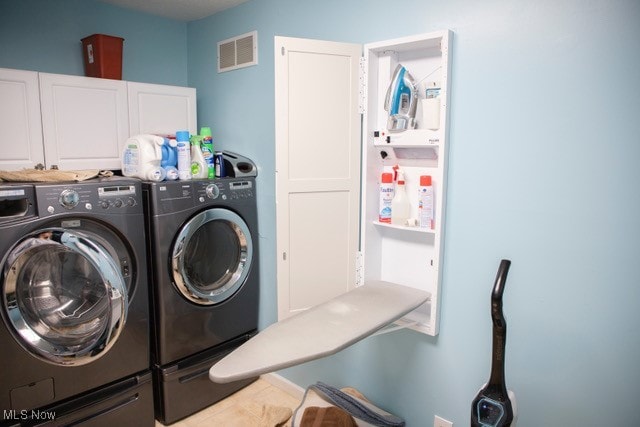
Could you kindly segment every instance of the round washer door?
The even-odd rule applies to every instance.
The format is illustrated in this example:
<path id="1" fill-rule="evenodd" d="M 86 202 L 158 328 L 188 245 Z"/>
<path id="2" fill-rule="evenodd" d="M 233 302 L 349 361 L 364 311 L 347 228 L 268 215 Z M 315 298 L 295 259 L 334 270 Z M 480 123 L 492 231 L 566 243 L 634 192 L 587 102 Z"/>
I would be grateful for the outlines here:
<path id="1" fill-rule="evenodd" d="M 39 230 L 24 237 L 14 246 L 5 259 L 2 277 L 4 313 L 12 327 L 14 336 L 25 349 L 42 360 L 59 365 L 82 365 L 90 362 L 105 354 L 116 341 L 125 324 L 128 303 L 128 299 L 125 281 L 110 251 L 101 244 L 100 240 L 80 231 L 74 231 L 58 228 L 47 228 Z"/>
<path id="2" fill-rule="evenodd" d="M 173 246 L 171 263 L 174 284 L 180 293 L 190 301 L 200 305 L 211 305 L 221 303 L 237 292 L 243 285 L 249 272 L 253 257 L 253 247 L 251 235 L 248 226 L 240 216 L 230 210 L 219 208 L 214 208 L 202 212 L 196 215 L 183 226 L 177 236 Z"/>

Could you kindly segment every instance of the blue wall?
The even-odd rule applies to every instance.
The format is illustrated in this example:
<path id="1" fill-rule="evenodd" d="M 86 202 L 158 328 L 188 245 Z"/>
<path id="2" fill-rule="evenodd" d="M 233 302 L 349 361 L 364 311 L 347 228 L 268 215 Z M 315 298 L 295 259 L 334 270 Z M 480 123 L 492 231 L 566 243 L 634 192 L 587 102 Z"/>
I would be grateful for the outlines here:
<path id="1" fill-rule="evenodd" d="M 187 86 L 187 24 L 185 23 L 131 11 L 92 0 L 0 0 L 0 67 L 73 75 L 84 75 L 81 39 L 93 34 L 106 34 L 124 38 L 123 53 L 123 80 Z"/>
<path id="2" fill-rule="evenodd" d="M 452 85 L 448 201 L 440 336 L 433 338 L 406 330 L 369 338 L 335 356 L 281 372 L 302 387 L 319 380 L 338 386 L 353 386 L 390 411 L 405 417 L 411 427 L 431 426 L 435 413 L 461 426 L 469 424 L 470 402 L 488 376 L 491 339 L 489 293 L 500 258 L 513 260 L 505 297 L 505 310 L 509 325 L 506 361 L 508 386 L 517 393 L 521 426 L 637 426 L 636 403 L 640 394 L 640 272 L 636 264 L 640 251 L 640 135 L 640 48 L 640 3 L 636 0 L 551 1 L 468 0 L 340 1 L 253 0 L 209 18 L 185 24 L 84 0 L 0 0 L 0 66 L 82 75 L 79 39 L 95 32 L 125 37 L 124 80 L 195 86 L 198 91 L 199 126 L 212 126 L 217 147 L 245 154 L 259 163 L 258 181 L 262 284 L 261 327 L 276 321 L 273 35 L 365 43 L 447 28 L 452 29 Z M 260 65 L 223 74 L 215 73 L 216 42 L 258 29 Z"/>
<path id="3" fill-rule="evenodd" d="M 509 325 L 506 361 L 508 386 L 517 393 L 521 426 L 637 426 L 636 403 L 640 394 L 640 332 L 640 275 L 636 264 L 640 251 L 640 119 L 640 48 L 640 3 L 634 0 L 561 1 L 407 1 L 357 0 L 339 1 L 253 0 L 238 7 L 188 24 L 189 84 L 199 89 L 199 120 L 212 126 L 218 146 L 244 154 L 258 161 L 262 276 L 261 326 L 276 321 L 273 35 L 365 43 L 447 28 L 454 32 L 453 49 L 449 176 L 441 330 L 436 338 L 405 331 L 369 338 L 336 356 L 283 371 L 284 376 L 303 386 L 321 380 L 337 386 L 354 386 L 388 409 L 407 418 L 409 426 L 431 426 L 435 413 L 461 426 L 469 423 L 470 402 L 489 375 L 491 336 L 489 294 L 500 258 L 510 258 L 513 262 L 505 297 L 505 310 Z M 215 71 L 215 46 L 218 41 L 255 30 L 259 31 L 259 66 L 217 75 Z"/>

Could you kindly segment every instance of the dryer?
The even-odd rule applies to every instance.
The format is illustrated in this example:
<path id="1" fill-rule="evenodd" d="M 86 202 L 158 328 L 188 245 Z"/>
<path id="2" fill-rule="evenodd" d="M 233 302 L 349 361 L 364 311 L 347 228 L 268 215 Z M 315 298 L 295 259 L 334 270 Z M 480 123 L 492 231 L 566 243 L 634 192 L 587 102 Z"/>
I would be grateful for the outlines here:
<path id="1" fill-rule="evenodd" d="M 256 333 L 258 322 L 259 285 L 257 216 L 255 182 L 253 177 L 210 180 L 143 182 L 149 239 L 149 256 L 153 338 L 152 355 L 157 419 L 166 424 L 187 416 L 227 396 L 251 382 L 251 380 L 221 385 L 211 382 L 208 377 L 208 368 Z"/>
<path id="2" fill-rule="evenodd" d="M 129 419 L 128 425 L 154 425 L 149 353 L 149 316 L 143 207 L 140 182 L 129 179 L 103 179 L 74 183 L 1 184 L 0 189 L 0 279 L 2 288 L 0 307 L 0 341 L 3 347 L 0 356 L 0 406 L 3 410 L 0 424 L 29 423 L 28 417 L 43 414 L 71 422 L 79 418 L 87 421 L 99 417 L 100 424 Z"/>

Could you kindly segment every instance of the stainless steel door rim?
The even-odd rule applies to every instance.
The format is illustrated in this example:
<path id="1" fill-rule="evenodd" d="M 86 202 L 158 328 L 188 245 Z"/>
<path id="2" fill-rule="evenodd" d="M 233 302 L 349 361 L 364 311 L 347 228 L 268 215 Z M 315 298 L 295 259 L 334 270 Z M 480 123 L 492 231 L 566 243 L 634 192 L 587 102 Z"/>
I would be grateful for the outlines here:
<path id="1" fill-rule="evenodd" d="M 21 346 L 34 355 L 47 362 L 59 365 L 82 365 L 90 362 L 105 354 L 117 340 L 125 324 L 128 305 L 126 285 L 118 264 L 96 238 L 80 231 L 57 228 L 47 228 L 31 233 L 17 243 L 9 253 L 4 264 L 3 285 L 3 300 L 5 312 L 14 329 L 14 335 Z"/>
<path id="2" fill-rule="evenodd" d="M 249 272 L 253 256 L 253 247 L 251 235 L 248 227 L 243 219 L 232 211 L 220 208 L 214 208 L 202 212 L 196 215 L 183 226 L 177 236 L 173 246 L 171 263 L 174 284 L 180 293 L 190 301 L 200 305 L 211 305 L 221 303 L 235 293 L 243 284 Z M 206 254 L 208 248 L 212 248 L 216 245 L 221 245 L 222 241 L 204 241 L 207 247 L 199 250 L 193 248 L 201 243 L 196 235 L 207 227 L 219 226 L 218 231 L 224 234 L 228 239 L 223 261 L 217 260 L 211 255 L 210 264 L 228 261 L 227 265 L 223 265 L 216 273 L 217 277 L 212 278 L 210 273 L 201 275 L 210 280 L 196 280 L 195 273 L 189 274 L 194 268 L 194 260 L 189 258 L 197 252 Z"/>

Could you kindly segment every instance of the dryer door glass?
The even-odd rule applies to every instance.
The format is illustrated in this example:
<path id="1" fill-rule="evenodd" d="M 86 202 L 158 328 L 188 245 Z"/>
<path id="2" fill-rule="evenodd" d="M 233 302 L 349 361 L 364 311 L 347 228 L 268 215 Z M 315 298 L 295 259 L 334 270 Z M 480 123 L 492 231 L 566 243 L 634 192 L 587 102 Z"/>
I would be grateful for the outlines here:
<path id="1" fill-rule="evenodd" d="M 179 232 L 173 246 L 172 255 L 172 266 L 174 283 L 181 294 L 190 301 L 202 305 L 210 305 L 219 303 L 231 297 L 243 285 L 251 267 L 253 256 L 253 246 L 249 228 L 242 218 L 230 210 L 217 208 L 204 211 L 192 218 Z"/>
<path id="2" fill-rule="evenodd" d="M 40 230 L 21 240 L 10 252 L 6 260 L 4 272 L 3 300 L 7 316 L 14 328 L 14 335 L 25 349 L 48 362 L 63 365 L 80 365 L 90 362 L 108 351 L 124 327 L 127 305 L 126 286 L 118 267 L 107 249 L 89 235 L 78 231 L 51 228 Z"/>

